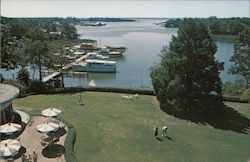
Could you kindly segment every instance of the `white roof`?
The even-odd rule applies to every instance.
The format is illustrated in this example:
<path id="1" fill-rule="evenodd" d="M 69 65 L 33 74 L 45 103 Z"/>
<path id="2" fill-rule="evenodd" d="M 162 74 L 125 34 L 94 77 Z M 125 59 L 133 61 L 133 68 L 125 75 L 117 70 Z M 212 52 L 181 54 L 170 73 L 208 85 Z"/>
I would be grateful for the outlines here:
<path id="1" fill-rule="evenodd" d="M 91 63 L 98 63 L 111 64 L 116 64 L 116 62 L 114 61 L 101 60 L 93 59 L 87 59 L 86 62 Z"/>

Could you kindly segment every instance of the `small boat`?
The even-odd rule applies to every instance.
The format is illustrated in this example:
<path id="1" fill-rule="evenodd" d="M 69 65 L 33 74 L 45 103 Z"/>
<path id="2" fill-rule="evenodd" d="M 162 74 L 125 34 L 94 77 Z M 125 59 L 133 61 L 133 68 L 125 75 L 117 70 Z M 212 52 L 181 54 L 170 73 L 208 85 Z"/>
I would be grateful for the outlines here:
<path id="1" fill-rule="evenodd" d="M 115 47 L 107 46 L 107 48 L 111 51 L 115 51 L 123 53 L 128 49 L 125 47 Z"/>
<path id="2" fill-rule="evenodd" d="M 114 61 L 101 60 L 93 59 L 86 59 L 85 62 L 82 63 L 72 64 L 72 67 L 73 71 L 77 71 L 78 72 L 82 71 L 89 72 L 98 72 L 102 73 L 100 72 L 109 73 L 115 73 L 116 71 L 116 62 Z"/>
<path id="3" fill-rule="evenodd" d="M 93 79 L 89 82 L 89 86 L 93 87 L 96 86 L 96 83 L 94 79 Z"/>
<path id="4" fill-rule="evenodd" d="M 121 56 L 123 54 L 120 52 L 116 51 L 112 51 L 111 53 L 110 51 L 108 55 L 111 56 Z"/>
<path id="5" fill-rule="evenodd" d="M 107 49 L 109 49 L 108 55 L 111 56 L 120 56 L 128 49 L 125 47 L 115 47 L 107 46 Z"/>

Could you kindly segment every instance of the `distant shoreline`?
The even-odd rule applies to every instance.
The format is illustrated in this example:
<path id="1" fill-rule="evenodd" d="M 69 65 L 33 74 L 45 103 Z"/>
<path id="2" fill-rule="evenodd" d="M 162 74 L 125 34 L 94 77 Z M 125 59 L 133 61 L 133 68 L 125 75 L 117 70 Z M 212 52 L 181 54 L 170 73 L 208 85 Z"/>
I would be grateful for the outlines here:
<path id="1" fill-rule="evenodd" d="M 135 19 L 125 18 L 101 18 L 97 17 L 95 18 L 77 18 L 81 21 L 94 22 L 132 22 L 136 21 Z"/>

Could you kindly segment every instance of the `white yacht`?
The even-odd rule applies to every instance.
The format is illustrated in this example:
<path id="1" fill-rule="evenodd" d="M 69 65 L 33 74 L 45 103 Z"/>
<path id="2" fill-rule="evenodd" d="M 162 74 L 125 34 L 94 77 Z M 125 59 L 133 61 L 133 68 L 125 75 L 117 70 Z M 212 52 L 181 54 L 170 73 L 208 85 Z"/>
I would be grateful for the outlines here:
<path id="1" fill-rule="evenodd" d="M 98 72 L 102 73 L 100 72 L 115 73 L 116 71 L 116 62 L 114 61 L 101 60 L 93 59 L 89 59 L 85 60 L 85 62 L 76 64 L 72 64 L 72 67 L 73 71 L 78 71 L 78 72 L 82 71 L 89 72 Z"/>

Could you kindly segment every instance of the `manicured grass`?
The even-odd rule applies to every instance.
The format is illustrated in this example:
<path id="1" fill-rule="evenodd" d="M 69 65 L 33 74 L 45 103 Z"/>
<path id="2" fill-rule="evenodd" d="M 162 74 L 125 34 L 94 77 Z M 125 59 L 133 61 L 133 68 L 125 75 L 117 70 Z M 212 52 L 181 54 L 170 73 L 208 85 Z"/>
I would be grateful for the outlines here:
<path id="1" fill-rule="evenodd" d="M 176 118 L 168 115 L 160 110 L 155 97 L 151 96 L 144 96 L 140 95 L 138 99 L 132 100 L 122 100 L 121 94 L 115 93 L 87 92 L 82 93 L 86 105 L 82 106 L 78 104 L 79 93 L 69 94 L 45 95 L 36 95 L 14 100 L 13 106 L 18 109 L 23 110 L 30 114 L 38 113 L 43 109 L 51 106 L 59 108 L 63 110 L 62 118 L 68 121 L 75 127 L 77 135 L 75 146 L 75 151 L 76 159 L 80 162 L 95 162 L 99 161 L 108 162 L 147 162 L 186 161 L 198 162 L 205 161 L 218 161 L 237 162 L 250 160 L 250 131 L 248 125 L 248 130 L 244 133 L 238 133 L 230 130 L 216 129 L 209 125 L 198 124 Z M 250 118 L 250 104 L 227 103 L 227 105 L 233 107 L 246 118 Z M 159 128 L 168 124 L 168 134 L 169 138 L 161 137 L 162 141 L 155 139 L 153 129 L 156 124 Z"/>

